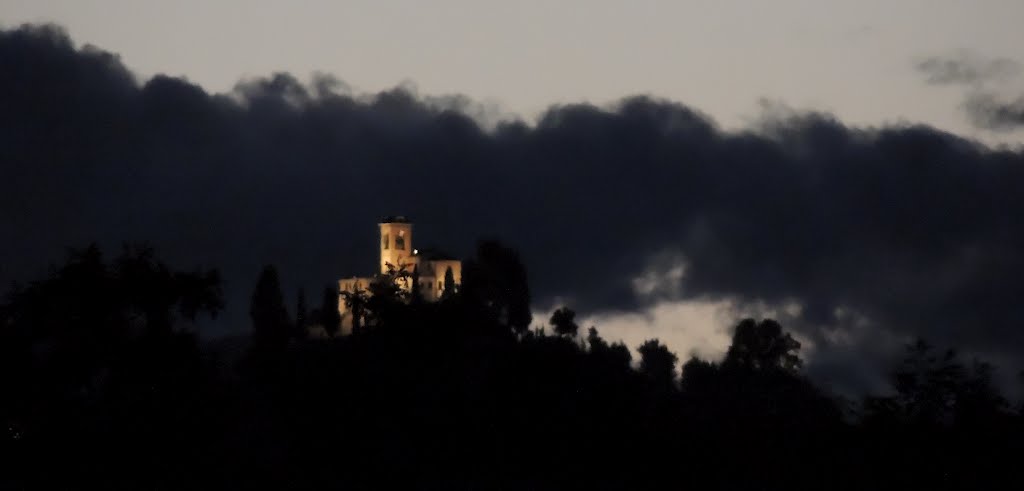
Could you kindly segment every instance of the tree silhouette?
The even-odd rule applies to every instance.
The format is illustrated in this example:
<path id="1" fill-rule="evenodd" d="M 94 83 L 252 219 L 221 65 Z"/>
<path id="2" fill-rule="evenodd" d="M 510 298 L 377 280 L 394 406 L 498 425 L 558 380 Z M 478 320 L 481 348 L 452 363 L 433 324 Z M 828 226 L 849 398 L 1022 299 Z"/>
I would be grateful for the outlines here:
<path id="1" fill-rule="evenodd" d="M 95 365 L 105 363 L 114 347 L 121 345 L 127 339 L 142 336 L 165 336 L 188 331 L 179 321 L 194 322 L 199 314 L 208 314 L 212 319 L 223 306 L 219 276 L 216 271 L 185 273 L 172 271 L 155 257 L 153 250 L 147 246 L 124 246 L 121 254 L 109 265 L 104 263 L 101 250 L 94 244 L 84 249 L 70 251 L 67 263 L 52 272 L 49 278 L 12 291 L 4 308 L 8 331 L 22 331 L 23 335 L 48 345 L 54 350 L 79 357 L 79 361 Z M 80 374 L 88 377 L 87 370 Z"/>
<path id="2" fill-rule="evenodd" d="M 957 389 L 964 377 L 966 371 L 953 350 L 947 350 L 939 355 L 935 353 L 930 345 L 921 338 L 906 347 L 906 356 L 896 370 L 891 374 L 893 385 L 897 392 L 896 402 L 904 417 L 913 422 L 934 424 L 943 423 L 952 423 Z"/>
<path id="3" fill-rule="evenodd" d="M 412 304 L 420 304 L 424 301 L 420 286 L 420 274 L 418 264 L 415 264 L 411 276 L 410 293 L 409 297 Z"/>
<path id="4" fill-rule="evenodd" d="M 798 372 L 797 344 L 773 321 L 740 321 L 726 359 L 719 364 L 692 357 L 683 365 L 679 390 L 675 390 L 677 356 L 655 338 L 642 343 L 637 370 L 632 369 L 630 352 L 622 342 L 610 344 L 591 326 L 584 342 L 568 337 L 578 331 L 572 310 L 559 308 L 550 321 L 557 336 L 510 334 L 500 295 L 458 296 L 448 303 L 412 305 L 394 269 L 375 280 L 376 302 L 363 289 L 340 294 L 327 287 L 316 318 L 319 323 L 344 298 L 359 336 L 286 340 L 271 356 L 230 358 L 234 343 L 200 345 L 194 333 L 196 314 L 215 314 L 221 301 L 215 272 L 177 273 L 158 261 L 148 249 L 130 248 L 109 264 L 94 247 L 77 254 L 45 280 L 14 291 L 0 306 L 0 385 L 7 397 L 0 409 L 0 446 L 12 463 L 0 476 L 0 489 L 99 487 L 182 489 L 283 487 L 293 489 L 404 487 L 433 489 L 528 488 L 636 489 L 663 486 L 679 478 L 678 462 L 702 471 L 713 489 L 803 489 L 828 484 L 841 489 L 872 489 L 882 474 L 895 486 L 913 489 L 990 488 L 1013 477 L 1024 439 L 1023 422 L 994 387 L 994 366 L 979 360 L 964 365 L 952 351 L 936 352 L 924 343 L 912 344 L 892 375 L 894 396 L 865 400 L 865 419 L 843 421 L 834 399 Z M 288 323 L 275 271 L 266 267 L 253 294 L 254 337 Z M 542 447 L 551 457 L 523 466 L 520 457 Z M 30 471 L 59 460 L 70 474 Z M 108 441 L 112 450 L 94 453 L 90 441 Z M 306 301 L 300 292 L 295 321 L 300 325 Z M 603 472 L 566 472 L 587 465 Z M 364 311 L 373 329 L 360 329 Z M 801 473 L 785 472 L 797 463 L 803 465 Z"/>
<path id="5" fill-rule="evenodd" d="M 443 283 L 443 289 L 441 297 L 443 299 L 448 299 L 455 295 L 456 291 L 456 285 L 452 268 L 448 266 L 445 271 Z"/>
<path id="6" fill-rule="evenodd" d="M 339 308 L 339 295 L 334 286 L 330 285 L 324 288 L 320 313 L 321 319 L 325 332 L 330 336 L 334 336 L 340 331 L 341 325 L 341 318 Z"/>
<path id="7" fill-rule="evenodd" d="M 412 294 L 410 285 L 412 274 L 407 270 L 408 264 L 402 264 L 397 268 L 388 262 L 386 272 L 376 275 L 368 286 L 368 296 L 365 306 L 373 325 L 379 325 L 387 323 L 389 319 L 401 311 Z"/>
<path id="8" fill-rule="evenodd" d="M 556 334 L 563 336 L 576 337 L 578 330 L 578 326 L 574 321 L 576 313 L 572 310 L 564 307 L 556 310 L 552 315 L 550 319 L 550 323 L 553 327 Z"/>
<path id="9" fill-rule="evenodd" d="M 307 333 L 307 319 L 308 315 L 304 289 L 300 287 L 297 294 L 295 328 L 295 336 L 300 339 L 305 338 Z"/>
<path id="10" fill-rule="evenodd" d="M 390 263 L 386 263 L 386 271 L 376 275 L 374 278 L 379 287 L 388 288 L 383 294 L 396 298 L 406 298 L 411 290 L 411 283 L 413 272 L 407 270 L 412 263 L 401 263 L 397 265 Z M 412 265 L 415 269 L 419 265 Z M 371 282 L 371 286 L 376 282 Z"/>
<path id="11" fill-rule="evenodd" d="M 993 381 L 995 367 L 989 363 L 976 359 L 971 363 L 971 368 L 965 379 L 959 388 L 954 413 L 955 422 L 959 425 L 970 426 L 986 425 L 1007 415 L 1010 408 L 1010 403 L 997 389 Z"/>
<path id="12" fill-rule="evenodd" d="M 500 244 L 496 241 L 489 240 L 479 242 L 476 256 L 464 262 L 462 291 L 471 301 L 492 311 L 502 323 L 510 327 L 516 332 L 522 334 L 528 329 L 532 318 L 530 310 L 530 297 L 525 268 L 521 262 L 517 252 Z"/>
<path id="13" fill-rule="evenodd" d="M 64 469 L 88 480 L 92 474 L 86 470 L 107 460 L 132 457 L 139 466 L 154 470 L 153 464 L 187 451 L 180 441 L 201 439 L 210 428 L 206 420 L 210 406 L 219 402 L 206 391 L 210 377 L 194 331 L 199 315 L 214 317 L 223 304 L 216 271 L 175 272 L 158 260 L 149 246 L 125 246 L 121 254 L 108 264 L 96 245 L 71 252 L 65 265 L 54 268 L 48 278 L 13 290 L 0 308 L 0 384 L 4 389 L 5 402 L 0 409 L 0 418 L 5 424 L 0 444 L 6 455 L 14 455 L 13 464 L 38 455 L 39 461 L 20 470 L 9 466 L 0 477 L 0 488 L 8 488 L 12 476 L 44 467 L 43 456 L 67 461 Z M 99 437 L 116 447 L 133 450 L 92 454 L 80 442 Z M 38 487 L 25 482 L 13 488 L 67 488 L 76 486 L 60 477 L 48 477 Z"/>
<path id="14" fill-rule="evenodd" d="M 865 402 L 867 417 L 874 420 L 895 419 L 920 425 L 961 425 L 976 426 L 1005 415 L 1009 407 L 1008 401 L 994 388 L 992 380 L 994 369 L 992 365 L 976 359 L 969 370 L 960 360 L 955 351 L 950 349 L 938 354 L 925 340 L 919 339 L 905 347 L 906 356 L 890 376 L 896 396 L 883 398 L 869 397 Z"/>
<path id="15" fill-rule="evenodd" d="M 1017 406 L 1016 411 L 1017 415 L 1024 418 L 1024 400 L 1020 400 Z M 1018 386 L 1024 385 L 1024 370 L 1018 371 L 1016 378 Z"/>
<path id="16" fill-rule="evenodd" d="M 793 373 L 801 368 L 802 362 L 796 353 L 800 347 L 800 343 L 793 339 L 789 333 L 784 333 L 780 324 L 772 319 L 765 319 L 758 323 L 753 319 L 747 319 L 740 321 L 736 326 L 731 345 L 727 353 L 723 366 L 730 368 L 738 368 L 748 370 L 773 370 L 777 369 Z"/>
<path id="17" fill-rule="evenodd" d="M 253 292 L 250 310 L 253 329 L 253 346 L 255 350 L 265 353 L 279 351 L 286 345 L 291 334 L 291 330 L 287 312 L 284 302 L 277 271 L 273 266 L 267 264 L 262 271 Z"/>
<path id="18" fill-rule="evenodd" d="M 587 342 L 591 352 L 603 352 L 610 349 L 608 343 L 600 337 L 596 327 L 592 327 L 588 328 Z"/>
<path id="19" fill-rule="evenodd" d="M 685 393 L 700 394 L 709 392 L 715 389 L 715 384 L 719 381 L 718 376 L 718 368 L 713 363 L 702 360 L 693 355 L 682 367 L 681 390 Z"/>
<path id="20" fill-rule="evenodd" d="M 594 327 L 588 328 L 588 335 L 586 340 L 589 347 L 590 354 L 602 362 L 622 370 L 628 370 L 632 359 L 632 356 L 627 346 L 621 342 L 617 342 L 610 345 L 603 339 L 599 335 L 598 330 Z"/>
<path id="21" fill-rule="evenodd" d="M 346 309 L 350 312 L 351 318 L 352 333 L 356 334 L 360 332 L 362 327 L 362 323 L 366 314 L 369 297 L 366 291 L 357 287 L 350 292 L 341 292 L 341 296 L 346 305 Z"/>
<path id="22" fill-rule="evenodd" d="M 639 371 L 648 377 L 653 381 L 655 386 L 665 388 L 671 388 L 675 379 L 675 366 L 678 360 L 677 356 L 673 353 L 656 339 L 652 339 L 646 341 L 638 347 L 638 351 L 641 356 Z"/>

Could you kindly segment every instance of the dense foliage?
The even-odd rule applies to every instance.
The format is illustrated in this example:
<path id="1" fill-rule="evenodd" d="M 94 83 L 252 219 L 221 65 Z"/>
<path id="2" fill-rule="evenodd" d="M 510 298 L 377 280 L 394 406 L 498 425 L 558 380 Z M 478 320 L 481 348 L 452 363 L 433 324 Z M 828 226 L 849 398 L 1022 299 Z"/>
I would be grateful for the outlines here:
<path id="1" fill-rule="evenodd" d="M 173 273 L 146 249 L 129 248 L 108 264 L 94 247 L 77 253 L 47 279 L 13 290 L 0 310 L 2 453 L 8 456 L 0 488 L 196 489 L 207 488 L 622 489 L 666 488 L 763 489 L 985 488 L 1021 484 L 1014 465 L 1022 452 L 1022 418 L 991 384 L 992 366 L 978 361 L 968 367 L 953 352 L 937 353 L 923 341 L 908 347 L 906 360 L 893 370 L 893 396 L 869 396 L 856 405 L 833 397 L 801 376 L 800 345 L 773 320 L 740 320 L 724 361 L 688 359 L 678 377 L 677 356 L 656 339 L 638 346 L 639 361 L 620 343 L 607 343 L 594 327 L 581 337 L 571 309 L 557 310 L 548 329 L 527 330 L 529 300 L 521 265 L 512 250 L 487 242 L 468 264 L 470 275 L 458 293 L 435 303 L 411 301 L 393 283 L 399 275 L 381 275 L 372 292 L 344 299 L 361 313 L 360 329 L 352 336 L 306 339 L 293 325 L 338 321 L 315 310 L 307 316 L 302 299 L 294 322 L 288 317 L 274 268 L 265 268 L 253 292 L 251 341 L 234 350 L 231 343 L 202 344 L 194 334 L 196 317 L 222 309 L 216 272 Z M 323 309 L 336 309 L 336 293 L 327 291 Z"/>

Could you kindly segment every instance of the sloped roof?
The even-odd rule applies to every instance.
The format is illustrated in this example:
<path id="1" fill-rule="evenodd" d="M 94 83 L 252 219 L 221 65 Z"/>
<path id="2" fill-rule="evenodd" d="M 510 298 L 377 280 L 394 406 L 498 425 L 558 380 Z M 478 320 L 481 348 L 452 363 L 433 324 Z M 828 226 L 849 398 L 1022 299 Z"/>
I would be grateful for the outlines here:
<path id="1" fill-rule="evenodd" d="M 425 260 L 458 260 L 458 258 L 437 249 L 431 248 L 418 248 L 413 256 L 415 256 Z"/>
<path id="2" fill-rule="evenodd" d="M 380 223 L 412 223 L 408 218 L 402 215 L 392 215 L 390 216 L 386 216 L 382 218 Z"/>

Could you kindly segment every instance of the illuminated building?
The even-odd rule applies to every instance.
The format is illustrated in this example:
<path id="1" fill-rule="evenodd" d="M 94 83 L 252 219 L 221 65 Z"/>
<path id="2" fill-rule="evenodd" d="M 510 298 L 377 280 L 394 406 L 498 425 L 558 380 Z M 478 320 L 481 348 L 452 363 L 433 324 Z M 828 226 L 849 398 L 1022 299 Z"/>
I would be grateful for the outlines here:
<path id="1" fill-rule="evenodd" d="M 454 286 L 461 284 L 462 262 L 457 259 L 434 250 L 415 248 L 413 240 L 413 225 L 405 216 L 392 216 L 383 218 L 379 224 L 379 273 L 385 274 L 391 271 L 403 271 L 410 274 L 397 282 L 407 293 L 416 286 L 422 298 L 427 301 L 437 301 L 445 292 L 445 279 L 447 272 L 451 271 Z M 374 277 L 351 277 L 338 280 L 338 293 L 352 293 L 358 290 L 367 290 Z M 339 310 L 342 320 L 342 334 L 350 334 L 352 327 L 351 314 L 342 295 L 339 299 Z M 412 285 L 413 273 L 418 277 L 418 286 Z"/>

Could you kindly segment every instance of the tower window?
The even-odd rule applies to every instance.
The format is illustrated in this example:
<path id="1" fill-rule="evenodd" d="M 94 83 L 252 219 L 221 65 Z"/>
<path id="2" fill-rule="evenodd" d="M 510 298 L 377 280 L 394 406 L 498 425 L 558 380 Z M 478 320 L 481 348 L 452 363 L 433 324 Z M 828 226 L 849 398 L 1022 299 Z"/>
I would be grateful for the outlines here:
<path id="1" fill-rule="evenodd" d="M 400 236 L 396 236 L 395 245 L 395 249 L 400 250 L 404 250 L 405 248 L 405 241 L 404 237 Z"/>
<path id="2" fill-rule="evenodd" d="M 441 290 L 442 288 L 442 283 L 440 280 L 438 283 L 438 290 Z"/>
<path id="3" fill-rule="evenodd" d="M 389 247 L 389 238 L 388 234 L 383 234 L 382 237 L 382 249 L 388 249 Z"/>

